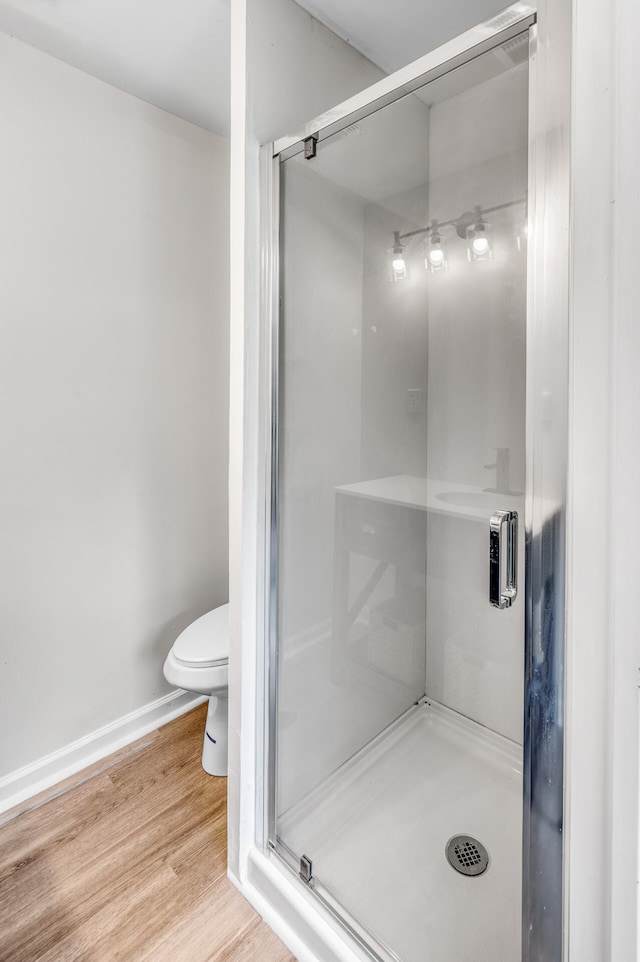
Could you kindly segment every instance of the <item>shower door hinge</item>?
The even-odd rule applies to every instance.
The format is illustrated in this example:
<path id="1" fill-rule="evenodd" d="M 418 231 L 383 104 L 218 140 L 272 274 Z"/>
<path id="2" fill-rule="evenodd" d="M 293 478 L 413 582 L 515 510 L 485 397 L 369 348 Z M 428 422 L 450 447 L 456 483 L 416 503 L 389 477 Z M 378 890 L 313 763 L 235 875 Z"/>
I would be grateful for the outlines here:
<path id="1" fill-rule="evenodd" d="M 311 886 L 313 882 L 312 865 L 312 861 L 307 856 L 303 855 L 300 859 L 300 863 L 299 876 L 307 885 Z"/>
<path id="2" fill-rule="evenodd" d="M 304 145 L 304 159 L 311 159 L 315 158 L 317 151 L 317 142 L 318 140 L 317 136 L 313 135 L 308 137 L 303 141 Z"/>

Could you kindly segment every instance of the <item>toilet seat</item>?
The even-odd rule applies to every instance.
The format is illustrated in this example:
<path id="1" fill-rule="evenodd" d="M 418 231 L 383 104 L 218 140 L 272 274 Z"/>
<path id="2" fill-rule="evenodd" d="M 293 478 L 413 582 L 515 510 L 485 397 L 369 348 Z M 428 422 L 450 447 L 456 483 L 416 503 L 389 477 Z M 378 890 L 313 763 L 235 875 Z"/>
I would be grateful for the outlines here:
<path id="1" fill-rule="evenodd" d="M 228 688 L 228 662 L 207 666 L 189 666 L 178 660 L 171 650 L 164 663 L 164 675 L 168 682 L 174 686 L 192 692 L 206 695 L 217 694 L 220 690 Z"/>
<path id="2" fill-rule="evenodd" d="M 226 665 L 228 661 L 229 647 L 229 605 L 225 604 L 206 613 L 188 626 L 177 638 L 172 649 L 175 659 L 179 664 L 189 668 L 202 669 Z"/>
<path id="3" fill-rule="evenodd" d="M 225 604 L 203 615 L 187 627 L 176 640 L 166 659 L 163 670 L 165 677 L 170 684 L 185 690 L 201 694 L 216 695 L 228 687 L 229 613 L 229 605 Z"/>

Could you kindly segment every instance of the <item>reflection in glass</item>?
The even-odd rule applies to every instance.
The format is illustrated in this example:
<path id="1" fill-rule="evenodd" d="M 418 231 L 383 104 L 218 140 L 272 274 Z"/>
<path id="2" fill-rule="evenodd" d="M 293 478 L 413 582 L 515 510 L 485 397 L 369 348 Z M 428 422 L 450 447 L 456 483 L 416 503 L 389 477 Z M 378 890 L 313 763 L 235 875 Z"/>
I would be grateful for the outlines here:
<path id="1" fill-rule="evenodd" d="M 383 957 L 420 962 L 431 945 L 435 959 L 520 959 L 520 926 L 523 673 L 523 605 L 520 596 L 508 610 L 489 605 L 489 520 L 498 509 L 523 515 L 524 467 L 527 140 L 527 63 L 513 64 L 499 48 L 318 144 L 315 158 L 292 157 L 281 165 L 283 282 L 279 349 L 277 763 L 276 832 L 278 845 L 312 861 L 315 889 L 368 938 Z M 489 851 L 489 866 L 481 881 L 462 879 L 445 859 L 445 847 L 454 834 L 475 836 Z M 520 532 L 518 580 L 522 583 L 524 551 Z"/>

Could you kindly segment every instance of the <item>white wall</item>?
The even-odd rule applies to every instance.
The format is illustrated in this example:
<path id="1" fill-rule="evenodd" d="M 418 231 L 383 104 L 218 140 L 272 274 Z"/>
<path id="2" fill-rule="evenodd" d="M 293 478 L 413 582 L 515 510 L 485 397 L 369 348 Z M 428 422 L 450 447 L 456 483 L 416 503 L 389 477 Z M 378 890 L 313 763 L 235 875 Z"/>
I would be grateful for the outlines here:
<path id="1" fill-rule="evenodd" d="M 296 134 L 303 125 L 326 110 L 364 89 L 383 76 L 383 72 L 292 0 L 249 0 L 250 27 L 248 34 L 250 73 L 250 96 L 248 104 L 255 135 L 260 144 L 290 134 Z"/>
<path id="2" fill-rule="evenodd" d="M 629 0 L 574 2 L 572 137 L 573 244 L 570 491 L 569 512 L 567 723 L 568 734 L 567 775 L 568 959 L 572 962 L 630 962 L 638 958 L 638 695 L 640 579 L 637 547 L 640 540 L 640 501 L 637 494 L 640 465 L 640 291 L 637 279 L 636 233 L 640 209 L 638 186 L 640 143 L 637 109 L 640 69 L 637 53 L 640 7 Z"/>
<path id="3" fill-rule="evenodd" d="M 227 599 L 228 277 L 228 145 L 224 140 L 92 78 L 4 35 L 0 35 L 0 210 L 1 331 L 0 403 L 0 777 L 159 698 L 170 690 L 162 675 L 163 659 L 177 633 L 196 616 Z"/>
<path id="4" fill-rule="evenodd" d="M 612 622 L 615 645 L 613 657 L 612 794 L 610 813 L 612 832 L 610 850 L 613 855 L 611 906 L 611 958 L 640 958 L 639 920 L 639 766 L 638 687 L 640 683 L 640 635 L 637 624 L 640 601 L 640 565 L 637 557 L 640 540 L 640 500 L 637 495 L 640 472 L 640 288 L 637 279 L 637 257 L 635 241 L 640 210 L 638 175 L 640 160 L 640 128 L 637 109 L 637 91 L 640 85 L 640 65 L 637 54 L 637 37 L 640 30 L 640 6 L 632 0 L 618 0 L 616 23 L 616 56 L 614 61 L 616 98 L 615 201 L 612 219 L 614 235 L 614 303 L 615 325 L 613 357 L 614 384 L 612 446 L 612 487 L 611 510 L 616 521 L 611 566 L 614 581 Z"/>

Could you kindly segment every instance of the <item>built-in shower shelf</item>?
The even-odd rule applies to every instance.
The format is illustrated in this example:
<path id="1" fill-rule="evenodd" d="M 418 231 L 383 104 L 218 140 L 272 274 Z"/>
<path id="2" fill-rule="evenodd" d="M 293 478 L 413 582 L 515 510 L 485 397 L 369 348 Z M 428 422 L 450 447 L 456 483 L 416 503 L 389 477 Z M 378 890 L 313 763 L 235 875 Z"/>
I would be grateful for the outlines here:
<path id="1" fill-rule="evenodd" d="M 458 483 L 404 475 L 399 475 L 339 486 L 334 490 L 344 495 L 461 518 L 486 522 L 496 509 L 522 511 L 524 504 L 524 495 L 518 492 L 498 492 Z"/>

